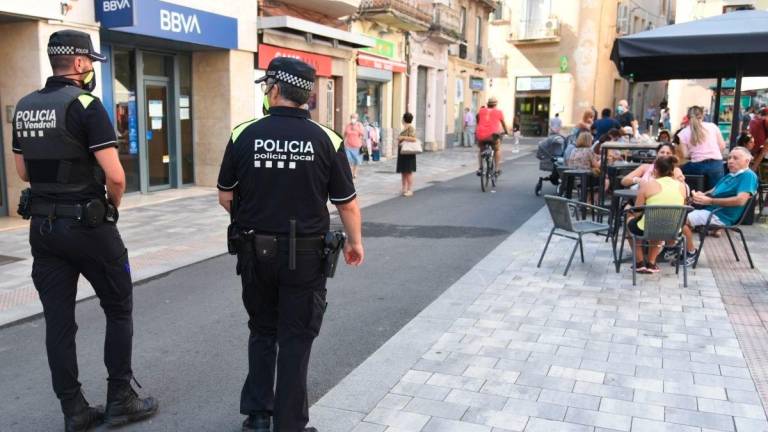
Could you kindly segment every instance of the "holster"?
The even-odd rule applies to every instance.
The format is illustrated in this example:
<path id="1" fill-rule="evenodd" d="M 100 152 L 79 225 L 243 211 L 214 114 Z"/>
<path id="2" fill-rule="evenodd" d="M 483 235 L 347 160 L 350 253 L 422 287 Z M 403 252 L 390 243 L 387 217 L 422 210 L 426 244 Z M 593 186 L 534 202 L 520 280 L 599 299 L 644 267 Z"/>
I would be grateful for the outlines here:
<path id="1" fill-rule="evenodd" d="M 19 214 L 23 219 L 27 220 L 31 218 L 31 200 L 32 192 L 30 188 L 27 188 L 23 190 L 22 189 L 17 210 L 17 214 Z"/>
<path id="2" fill-rule="evenodd" d="M 346 234 L 342 231 L 329 231 L 324 235 L 323 262 L 324 275 L 328 278 L 334 278 L 339 258 L 346 242 Z"/>

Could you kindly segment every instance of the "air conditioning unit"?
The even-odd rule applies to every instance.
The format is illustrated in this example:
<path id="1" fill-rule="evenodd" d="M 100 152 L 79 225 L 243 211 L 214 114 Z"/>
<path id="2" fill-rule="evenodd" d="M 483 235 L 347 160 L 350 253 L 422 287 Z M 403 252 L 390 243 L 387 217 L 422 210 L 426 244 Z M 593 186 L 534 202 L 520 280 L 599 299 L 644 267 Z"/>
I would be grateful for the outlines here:
<path id="1" fill-rule="evenodd" d="M 544 27 L 546 30 L 546 35 L 549 37 L 554 37 L 559 36 L 560 27 L 559 18 L 550 18 L 545 22 Z"/>

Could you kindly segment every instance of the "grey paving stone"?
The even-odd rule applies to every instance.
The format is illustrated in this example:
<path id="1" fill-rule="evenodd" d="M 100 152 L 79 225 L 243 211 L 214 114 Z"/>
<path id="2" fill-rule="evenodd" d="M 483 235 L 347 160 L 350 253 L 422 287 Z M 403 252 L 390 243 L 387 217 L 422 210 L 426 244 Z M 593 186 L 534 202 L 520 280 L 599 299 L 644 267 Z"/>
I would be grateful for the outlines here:
<path id="1" fill-rule="evenodd" d="M 691 396 L 678 395 L 666 393 L 650 392 L 642 390 L 635 390 L 634 395 L 634 401 L 638 402 L 672 407 L 684 409 L 695 410 L 697 409 L 697 401 L 695 397 Z"/>
<path id="2" fill-rule="evenodd" d="M 660 379 L 665 381 L 676 382 L 686 384 L 694 384 L 694 378 L 692 372 L 683 371 L 672 369 L 656 368 L 652 368 L 644 366 L 637 366 L 635 376 L 639 378 Z"/>
<path id="3" fill-rule="evenodd" d="M 524 372 L 518 377 L 517 384 L 554 390 L 565 391 L 571 391 L 576 381 L 572 379 L 566 379 L 555 377 L 544 376 L 526 372 Z"/>
<path id="4" fill-rule="evenodd" d="M 757 391 L 746 391 L 738 390 L 726 389 L 727 397 L 730 402 L 742 403 L 760 405 L 763 404 Z"/>
<path id="5" fill-rule="evenodd" d="M 521 373 L 518 372 L 499 369 L 473 366 L 469 366 L 464 373 L 464 376 L 486 380 L 514 383 Z"/>
<path id="6" fill-rule="evenodd" d="M 718 364 L 695 362 L 672 359 L 663 359 L 663 369 L 670 369 L 709 374 L 718 376 L 720 368 Z"/>
<path id="7" fill-rule="evenodd" d="M 404 431 L 420 432 L 430 419 L 430 417 L 425 415 L 389 409 L 376 408 L 364 418 L 365 422 L 373 423 L 397 428 Z"/>
<path id="8" fill-rule="evenodd" d="M 717 400 L 702 398 L 698 398 L 698 407 L 699 411 L 706 412 L 729 415 L 735 417 L 741 417 L 750 418 L 758 420 L 765 420 L 766 418 L 765 412 L 761 404 L 752 404 L 738 403 L 727 401 Z"/>
<path id="9" fill-rule="evenodd" d="M 626 364 L 630 364 L 638 366 L 643 366 L 654 367 L 658 368 L 662 367 L 662 358 L 656 357 L 637 356 L 633 354 L 624 354 L 611 352 L 608 358 L 608 361 L 614 363 Z"/>
<path id="10" fill-rule="evenodd" d="M 437 386 L 474 391 L 478 391 L 482 386 L 486 380 L 464 376 L 448 375 L 446 374 L 436 373 L 431 376 L 427 382 L 427 384 Z"/>
<path id="11" fill-rule="evenodd" d="M 635 376 L 636 366 L 632 364 L 616 363 L 605 361 L 587 359 L 583 359 L 580 366 L 581 369 L 592 370 L 606 373 L 623 374 L 621 375 Z"/>
<path id="12" fill-rule="evenodd" d="M 573 392 L 578 393 L 623 400 L 632 401 L 634 397 L 634 393 L 635 389 L 626 387 L 593 383 L 581 382 L 577 382 L 574 387 Z"/>
<path id="13" fill-rule="evenodd" d="M 510 411 L 500 411 L 477 408 L 470 408 L 463 417 L 461 421 L 480 424 L 493 427 L 494 432 L 500 430 L 509 431 L 523 431 L 529 419 L 528 416 L 520 415 Z"/>
<path id="14" fill-rule="evenodd" d="M 389 393 L 375 406 L 378 408 L 392 409 L 399 410 L 404 408 L 413 398 L 409 396 L 394 394 Z"/>
<path id="15" fill-rule="evenodd" d="M 725 389 L 721 387 L 683 384 L 671 382 L 664 382 L 664 392 L 667 393 L 677 394 L 700 397 L 704 398 L 725 400 L 727 399 Z"/>
<path id="16" fill-rule="evenodd" d="M 522 416 L 542 418 L 552 420 L 561 421 L 564 419 L 567 408 L 566 406 L 545 402 L 540 400 L 538 401 L 523 400 L 510 398 L 502 411 Z"/>
<path id="17" fill-rule="evenodd" d="M 656 379 L 638 378 L 615 374 L 607 374 L 604 383 L 608 385 L 618 386 L 650 391 L 661 392 L 663 391 L 663 381 Z"/>
<path id="18" fill-rule="evenodd" d="M 552 366 L 549 371 L 548 376 L 553 377 L 596 383 L 602 383 L 605 378 L 605 373 L 596 371 L 558 366 Z"/>
<path id="19" fill-rule="evenodd" d="M 460 375 L 465 371 L 468 366 L 468 364 L 464 362 L 452 361 L 441 361 L 424 359 L 420 359 L 411 369 L 428 372 L 436 372 L 455 375 Z"/>
<path id="20" fill-rule="evenodd" d="M 719 430 L 724 431 L 734 431 L 734 422 L 732 417 L 724 415 L 711 413 L 705 413 L 697 411 L 686 410 L 675 408 L 665 407 L 665 421 L 672 423 L 677 423 L 686 425 Z"/>
<path id="21" fill-rule="evenodd" d="M 720 368 L 720 374 L 724 376 L 740 378 L 745 379 L 753 379 L 748 368 L 734 367 L 722 365 Z"/>
<path id="22" fill-rule="evenodd" d="M 538 401 L 543 402 L 566 406 L 566 407 L 571 406 L 584 409 L 594 410 L 598 410 L 601 397 L 599 396 L 558 391 L 545 389 L 541 391 Z"/>
<path id="23" fill-rule="evenodd" d="M 482 393 L 511 398 L 527 400 L 536 400 L 541 392 L 541 388 L 514 384 L 506 382 L 491 381 L 487 381 L 480 391 Z"/>
<path id="24" fill-rule="evenodd" d="M 601 401 L 599 411 L 609 413 L 627 415 L 627 416 L 657 420 L 664 420 L 664 407 L 660 406 L 622 400 L 607 398 L 603 397 Z"/>
<path id="25" fill-rule="evenodd" d="M 410 370 L 401 378 L 401 382 L 402 381 L 420 384 L 424 384 L 431 377 L 432 373 L 430 372 L 418 371 Z"/>
<path id="26" fill-rule="evenodd" d="M 507 398 L 491 394 L 481 393 L 453 389 L 445 399 L 445 401 L 462 405 L 466 405 L 472 407 L 485 408 L 501 411 L 506 403 L 506 399 Z"/>
<path id="27" fill-rule="evenodd" d="M 594 432 L 594 427 L 580 424 L 558 422 L 536 418 L 530 418 L 524 432 Z"/>
<path id="28" fill-rule="evenodd" d="M 631 425 L 631 417 L 627 416 L 607 413 L 576 408 L 568 408 L 565 420 L 568 422 L 623 431 L 630 431 Z"/>
<path id="29" fill-rule="evenodd" d="M 734 420 L 736 427 L 737 432 L 768 432 L 768 422 L 761 420 L 757 420 L 744 418 L 740 418 L 736 417 Z"/>
<path id="30" fill-rule="evenodd" d="M 385 432 L 386 426 L 363 422 L 360 423 L 353 429 L 349 432 Z"/>
<path id="31" fill-rule="evenodd" d="M 494 368 L 508 371 L 512 371 L 520 373 L 523 372 L 529 372 L 541 375 L 546 375 L 549 369 L 550 365 L 545 363 L 533 362 L 522 360 L 518 360 L 500 359 Z"/>
<path id="32" fill-rule="evenodd" d="M 697 427 L 668 423 L 664 422 L 638 418 L 633 418 L 632 423 L 632 432 L 701 432 L 701 429 Z"/>
<path id="33" fill-rule="evenodd" d="M 721 376 L 695 373 L 694 376 L 694 380 L 696 384 L 719 387 L 724 387 L 728 389 L 754 391 L 755 387 L 754 383 L 751 378 L 746 379 L 733 377 L 725 377 Z"/>
<path id="34" fill-rule="evenodd" d="M 421 384 L 405 382 L 399 382 L 391 391 L 391 393 L 415 397 L 437 400 L 443 400 L 448 395 L 451 390 L 450 388 L 427 385 L 428 384 Z"/>
<path id="35" fill-rule="evenodd" d="M 457 420 L 462 418 L 462 417 L 469 407 L 468 406 L 442 401 L 438 401 L 427 399 L 417 398 L 413 398 L 403 410 L 433 417 L 438 417 L 448 419 L 453 419 Z"/>

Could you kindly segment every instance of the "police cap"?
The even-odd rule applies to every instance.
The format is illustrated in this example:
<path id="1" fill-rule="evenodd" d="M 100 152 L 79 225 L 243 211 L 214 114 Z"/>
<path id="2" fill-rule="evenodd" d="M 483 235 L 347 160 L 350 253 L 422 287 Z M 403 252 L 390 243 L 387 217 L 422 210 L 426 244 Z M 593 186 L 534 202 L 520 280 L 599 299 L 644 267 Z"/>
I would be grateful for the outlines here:
<path id="1" fill-rule="evenodd" d="M 286 57 L 277 57 L 270 62 L 265 76 L 254 82 L 259 83 L 271 79 L 283 82 L 304 90 L 312 91 L 316 77 L 316 73 L 314 68 L 308 64 L 297 59 Z"/>
<path id="2" fill-rule="evenodd" d="M 92 44 L 91 39 L 89 34 L 81 31 L 73 30 L 62 30 L 51 34 L 47 48 L 48 56 L 69 55 L 79 55 L 86 56 L 93 60 L 106 63 L 107 57 L 95 51 Z"/>

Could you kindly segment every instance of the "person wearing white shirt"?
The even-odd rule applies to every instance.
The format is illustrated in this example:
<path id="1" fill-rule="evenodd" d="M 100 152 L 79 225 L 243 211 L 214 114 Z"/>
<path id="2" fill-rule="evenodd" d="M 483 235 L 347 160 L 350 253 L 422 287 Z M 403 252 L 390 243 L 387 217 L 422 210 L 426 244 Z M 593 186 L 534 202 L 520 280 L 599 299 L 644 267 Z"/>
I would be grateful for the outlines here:
<path id="1" fill-rule="evenodd" d="M 473 147 L 474 145 L 476 125 L 476 116 L 472 113 L 471 108 L 467 107 L 465 111 L 463 122 L 463 147 Z"/>

